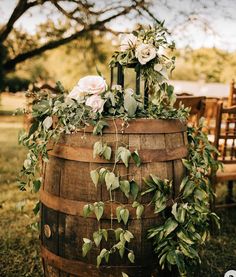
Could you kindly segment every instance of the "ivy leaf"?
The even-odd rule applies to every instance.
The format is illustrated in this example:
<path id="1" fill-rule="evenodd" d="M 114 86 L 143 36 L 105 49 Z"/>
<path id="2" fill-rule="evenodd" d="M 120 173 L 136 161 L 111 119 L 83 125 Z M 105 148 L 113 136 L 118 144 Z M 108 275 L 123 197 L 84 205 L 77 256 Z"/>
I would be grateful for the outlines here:
<path id="1" fill-rule="evenodd" d="M 103 152 L 103 145 L 101 141 L 98 141 L 94 143 L 93 148 L 93 158 L 97 157 L 95 156 L 97 155 L 101 156 Z"/>
<path id="2" fill-rule="evenodd" d="M 116 241 L 118 241 L 120 239 L 120 235 L 123 231 L 123 229 L 122 228 L 118 228 L 114 230 L 115 234 Z"/>
<path id="3" fill-rule="evenodd" d="M 44 119 L 43 124 L 44 129 L 48 130 L 52 125 L 53 123 L 52 117 L 48 116 Z"/>
<path id="4" fill-rule="evenodd" d="M 82 250 L 82 254 L 84 258 L 91 249 L 92 247 L 92 241 L 86 238 L 83 238 L 84 244 L 83 242 Z"/>
<path id="5" fill-rule="evenodd" d="M 130 183 L 130 191 L 132 196 L 134 200 L 137 198 L 139 191 L 139 187 L 135 181 L 133 179 Z"/>
<path id="6" fill-rule="evenodd" d="M 140 219 L 142 215 L 144 210 L 144 206 L 140 204 L 140 206 L 139 204 L 137 208 L 136 209 L 136 213 L 137 219 Z"/>
<path id="7" fill-rule="evenodd" d="M 126 230 L 124 234 L 124 237 L 127 242 L 130 242 L 131 239 L 135 237 L 133 235 L 130 231 Z"/>
<path id="8" fill-rule="evenodd" d="M 119 253 L 121 258 L 123 258 L 125 250 L 125 247 L 123 246 L 122 245 L 119 249 Z"/>
<path id="9" fill-rule="evenodd" d="M 104 210 L 104 203 L 100 201 L 101 202 L 95 202 L 94 205 L 94 212 L 98 221 L 99 221 L 103 214 Z"/>
<path id="10" fill-rule="evenodd" d="M 99 231 L 97 231 L 93 233 L 93 237 L 95 245 L 98 247 L 99 246 L 102 239 L 102 233 Z"/>
<path id="11" fill-rule="evenodd" d="M 112 151 L 111 147 L 110 147 L 106 145 L 103 150 L 103 154 L 102 152 L 103 157 L 107 160 L 110 160 L 111 159 L 111 155 Z"/>
<path id="12" fill-rule="evenodd" d="M 125 208 L 123 208 L 120 212 L 121 219 L 122 219 L 125 225 L 127 224 L 129 217 L 129 210 Z"/>
<path id="13" fill-rule="evenodd" d="M 127 198 L 129 198 L 130 189 L 130 185 L 129 181 L 125 180 L 121 181 L 120 182 L 120 188 L 123 193 L 124 193 Z"/>
<path id="14" fill-rule="evenodd" d="M 120 147 L 117 149 L 116 156 L 116 161 L 119 161 L 121 159 L 123 163 L 124 163 L 127 168 L 128 166 L 129 160 L 131 156 L 131 152 L 126 148 L 124 147 Z"/>
<path id="15" fill-rule="evenodd" d="M 115 176 L 116 175 L 112 172 L 107 172 L 107 174 L 105 176 L 105 181 L 107 189 L 108 191 L 109 189 L 113 190 L 119 187 L 120 183 L 119 185 L 119 178 Z"/>
<path id="16" fill-rule="evenodd" d="M 108 233 L 106 229 L 101 229 L 101 232 L 106 242 L 108 239 Z"/>
<path id="17" fill-rule="evenodd" d="M 116 209 L 116 214 L 118 222 L 120 223 L 121 219 L 121 217 L 120 213 L 123 208 L 120 206 L 119 205 Z"/>
<path id="18" fill-rule="evenodd" d="M 103 168 L 102 167 L 99 171 L 99 181 L 100 183 L 104 183 L 105 181 L 105 177 L 108 171 L 107 169 Z"/>
<path id="19" fill-rule="evenodd" d="M 139 166 L 140 168 L 141 162 L 141 160 L 137 150 L 134 151 L 134 153 L 133 151 L 131 155 L 134 161 L 138 168 Z"/>
<path id="20" fill-rule="evenodd" d="M 102 120 L 98 121 L 93 130 L 93 134 L 96 135 L 100 135 L 98 134 L 102 135 L 103 128 L 109 126 L 107 122 Z"/>
<path id="21" fill-rule="evenodd" d="M 98 174 L 97 170 L 94 170 L 90 171 L 90 176 L 95 186 L 96 187 L 97 187 L 99 180 L 99 172 Z"/>
<path id="22" fill-rule="evenodd" d="M 101 263 L 102 259 L 102 258 L 99 254 L 97 257 L 97 267 L 99 267 Z"/>
<path id="23" fill-rule="evenodd" d="M 88 204 L 84 205 L 83 209 L 83 213 L 84 217 L 87 217 L 90 213 L 94 211 L 94 206 L 91 204 Z"/>
<path id="24" fill-rule="evenodd" d="M 132 264 L 133 262 L 134 264 L 135 256 L 134 254 L 133 251 L 130 251 L 128 255 L 128 258 Z"/>
<path id="25" fill-rule="evenodd" d="M 131 94 L 127 93 L 126 93 L 124 97 L 124 107 L 127 112 L 129 117 L 133 117 L 135 114 L 137 107 L 137 102 L 133 96 Z"/>

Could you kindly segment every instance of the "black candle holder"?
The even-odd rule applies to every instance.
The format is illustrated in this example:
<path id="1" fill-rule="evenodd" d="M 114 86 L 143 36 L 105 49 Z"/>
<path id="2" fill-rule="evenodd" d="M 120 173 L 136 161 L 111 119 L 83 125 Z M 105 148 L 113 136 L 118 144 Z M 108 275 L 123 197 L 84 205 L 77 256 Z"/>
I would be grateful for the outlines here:
<path id="1" fill-rule="evenodd" d="M 142 93 L 141 88 L 141 68 L 140 64 L 129 64 L 125 66 L 123 66 L 119 63 L 116 63 L 116 65 L 111 67 L 111 71 L 110 80 L 111 88 L 114 83 L 114 70 L 117 70 L 117 79 L 115 83 L 115 84 L 119 85 L 124 89 L 125 78 L 124 69 L 127 68 L 133 68 L 136 73 L 135 76 L 135 91 L 136 95 L 140 95 Z M 147 109 L 148 107 L 148 89 L 147 82 L 145 79 L 144 84 L 143 92 L 144 104 L 144 109 Z"/>

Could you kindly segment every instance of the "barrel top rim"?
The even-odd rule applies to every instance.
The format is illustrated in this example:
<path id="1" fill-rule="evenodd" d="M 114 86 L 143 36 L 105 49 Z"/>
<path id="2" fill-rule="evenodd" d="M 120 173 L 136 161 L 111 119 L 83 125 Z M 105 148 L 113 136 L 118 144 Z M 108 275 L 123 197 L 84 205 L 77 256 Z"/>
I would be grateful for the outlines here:
<path id="1" fill-rule="evenodd" d="M 106 127 L 102 130 L 104 134 L 109 133 L 116 133 L 116 129 L 118 133 L 129 134 L 159 134 L 184 132 L 187 130 L 187 126 L 186 122 L 182 121 L 179 119 L 165 119 L 143 118 L 136 118 L 126 121 L 120 118 L 115 118 L 113 119 L 108 117 L 100 120 L 106 120 L 110 127 Z M 91 133 L 94 127 L 90 125 L 82 129 L 78 129 L 77 132 Z M 124 122 L 126 126 L 124 126 Z"/>

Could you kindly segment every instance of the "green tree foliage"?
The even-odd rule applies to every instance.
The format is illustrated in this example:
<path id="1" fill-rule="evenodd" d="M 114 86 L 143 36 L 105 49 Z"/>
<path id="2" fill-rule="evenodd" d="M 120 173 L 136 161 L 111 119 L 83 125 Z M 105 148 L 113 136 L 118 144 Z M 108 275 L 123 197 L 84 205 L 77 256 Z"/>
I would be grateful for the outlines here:
<path id="1" fill-rule="evenodd" d="M 223 82 L 221 83 L 229 82 L 232 78 L 236 76 L 236 52 L 229 52 L 214 48 L 202 48 L 193 50 L 185 49 L 180 49 L 175 51 L 176 61 L 176 69 L 174 70 L 172 78 L 180 80 L 192 80 L 190 81 L 204 80 L 207 82 Z"/>

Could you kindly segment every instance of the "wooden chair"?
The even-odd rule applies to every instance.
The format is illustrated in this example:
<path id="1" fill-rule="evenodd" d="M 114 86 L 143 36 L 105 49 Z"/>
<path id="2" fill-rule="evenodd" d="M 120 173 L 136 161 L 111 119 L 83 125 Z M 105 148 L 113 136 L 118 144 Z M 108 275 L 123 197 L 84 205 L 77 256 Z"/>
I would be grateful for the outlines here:
<path id="1" fill-rule="evenodd" d="M 218 159 L 223 163 L 223 172 L 219 169 L 216 174 L 216 175 L 213 179 L 214 184 L 212 185 L 215 190 L 215 185 L 219 182 L 228 182 L 228 194 L 226 197 L 226 204 L 215 206 L 218 207 L 225 207 L 236 206 L 236 202 L 233 201 L 233 182 L 236 181 L 236 105 L 231 107 L 226 107 L 228 108 L 223 107 L 223 102 L 219 102 L 217 108 L 215 136 L 214 146 L 218 149 L 221 155 Z"/>
<path id="2" fill-rule="evenodd" d="M 177 94 L 177 98 L 174 106 L 177 108 L 179 107 L 180 101 L 185 107 L 189 107 L 191 108 L 190 115 L 189 123 L 192 124 L 196 124 L 200 118 L 204 115 L 205 105 L 205 97 L 203 96 L 196 96 L 186 95 L 178 96 Z"/>
<path id="3" fill-rule="evenodd" d="M 232 80 L 230 84 L 230 90 L 228 100 L 228 107 L 230 107 L 236 105 L 236 88 L 234 80 Z"/>
<path id="4" fill-rule="evenodd" d="M 205 119 L 206 129 L 205 131 L 208 135 L 212 135 L 212 140 L 210 141 L 214 142 L 214 138 L 216 122 L 217 106 L 219 99 L 217 98 L 206 98 L 205 105 L 204 117 Z"/>

